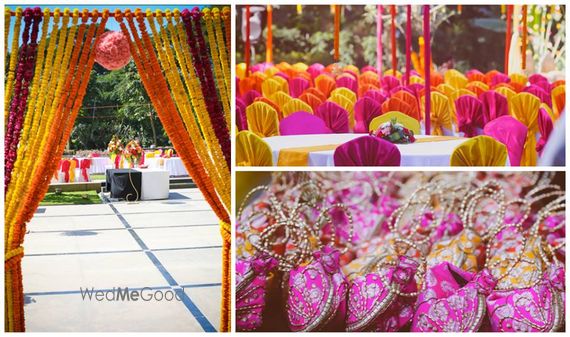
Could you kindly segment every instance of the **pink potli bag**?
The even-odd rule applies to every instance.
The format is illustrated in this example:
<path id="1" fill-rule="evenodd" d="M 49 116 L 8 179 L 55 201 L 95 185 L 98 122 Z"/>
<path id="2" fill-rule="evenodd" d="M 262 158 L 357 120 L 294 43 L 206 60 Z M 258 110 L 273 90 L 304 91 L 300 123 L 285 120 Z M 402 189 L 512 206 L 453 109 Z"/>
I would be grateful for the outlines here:
<path id="1" fill-rule="evenodd" d="M 238 258 L 236 264 L 236 326 L 238 331 L 252 331 L 261 327 L 263 320 L 263 313 L 266 303 L 266 296 L 269 280 L 269 274 L 278 264 L 278 260 L 264 253 L 261 253 L 249 258 L 243 259 Z"/>

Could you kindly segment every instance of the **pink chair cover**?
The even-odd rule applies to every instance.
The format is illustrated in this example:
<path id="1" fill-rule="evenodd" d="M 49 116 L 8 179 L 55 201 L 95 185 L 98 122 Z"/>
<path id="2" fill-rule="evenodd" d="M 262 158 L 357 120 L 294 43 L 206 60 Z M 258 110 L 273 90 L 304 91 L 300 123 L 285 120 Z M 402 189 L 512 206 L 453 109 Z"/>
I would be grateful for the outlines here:
<path id="1" fill-rule="evenodd" d="M 414 83 L 407 86 L 407 90 L 413 94 L 420 103 L 420 101 L 421 93 L 425 86 L 419 83 Z"/>
<path id="2" fill-rule="evenodd" d="M 255 100 L 255 98 L 260 97 L 261 95 L 258 91 L 254 90 L 249 90 L 249 91 L 244 94 L 246 95 L 243 95 L 243 99 L 247 106 L 251 105 Z"/>
<path id="3" fill-rule="evenodd" d="M 343 108 L 339 105 L 335 103 L 330 101 L 326 101 L 317 108 L 315 115 L 322 119 L 327 127 L 334 133 L 348 133 L 349 129 L 348 112 Z"/>
<path id="4" fill-rule="evenodd" d="M 342 76 L 344 77 L 341 77 L 336 80 L 336 84 L 337 88 L 342 87 L 348 88 L 349 89 L 355 93 L 359 92 L 358 91 L 358 82 L 354 79 L 347 76 Z"/>
<path id="5" fill-rule="evenodd" d="M 284 136 L 287 135 L 318 134 L 328 134 L 333 132 L 328 128 L 324 121 L 320 118 L 312 114 L 302 111 L 298 111 L 281 120 L 279 124 L 280 135 Z"/>
<path id="6" fill-rule="evenodd" d="M 88 170 L 90 168 L 91 164 L 91 159 L 82 159 L 80 163 L 80 168 L 81 174 L 85 182 L 89 181 L 89 177 Z M 144 161 L 144 153 L 142 156 L 142 157 Z"/>
<path id="7" fill-rule="evenodd" d="M 248 127 L 246 115 L 246 108 L 247 106 L 245 102 L 242 98 L 238 97 L 236 99 L 236 122 L 239 131 L 246 130 L 248 129 Z"/>
<path id="8" fill-rule="evenodd" d="M 459 131 L 464 132 L 466 137 L 473 137 L 480 134 L 480 130 L 484 126 L 481 101 L 477 98 L 469 95 L 465 95 L 458 98 L 455 102 L 457 119 Z"/>
<path id="9" fill-rule="evenodd" d="M 296 98 L 298 98 L 304 91 L 310 87 L 310 83 L 307 79 L 300 77 L 299 77 L 292 79 L 289 89 L 291 97 Z"/>
<path id="10" fill-rule="evenodd" d="M 483 121 L 485 125 L 489 122 L 499 117 L 504 115 L 508 115 L 508 102 L 506 97 L 494 91 L 490 90 L 481 94 L 479 98 L 482 104 Z"/>
<path id="11" fill-rule="evenodd" d="M 528 86 L 523 89 L 523 92 L 527 92 L 534 95 L 540 99 L 542 103 L 543 103 L 547 104 L 551 109 L 552 107 L 552 99 L 550 93 L 549 93 L 543 89 L 544 88 L 537 84 L 533 84 L 529 86 Z M 539 82 L 540 83 L 545 83 L 549 86 L 550 85 L 546 82 Z"/>
<path id="12" fill-rule="evenodd" d="M 546 144 L 551 133 L 553 129 L 553 124 L 551 118 L 547 112 L 544 108 L 539 108 L 538 123 L 539 129 L 541 136 L 537 143 L 536 147 L 536 151 L 541 154 L 543 149 Z"/>
<path id="13" fill-rule="evenodd" d="M 290 80 L 290 77 L 286 74 L 280 71 L 280 72 L 275 73 L 275 76 L 277 76 L 281 77 L 287 81 L 289 84 Z"/>
<path id="14" fill-rule="evenodd" d="M 527 128 L 523 123 L 508 115 L 502 116 L 495 119 L 486 124 L 484 128 L 484 134 L 493 138 L 502 143 L 506 146 L 508 152 L 509 160 L 511 166 L 520 166 L 520 163 L 526 140 L 527 132 Z"/>
<path id="15" fill-rule="evenodd" d="M 358 78 L 358 74 L 353 71 L 348 69 L 344 69 L 342 72 L 343 74 L 347 74 L 352 76 L 356 79 Z"/>
<path id="16" fill-rule="evenodd" d="M 70 167 L 70 160 L 64 160 L 61 164 L 61 170 L 64 174 L 64 180 L 65 182 L 69 182 L 70 176 L 70 171 L 69 173 Z"/>
<path id="17" fill-rule="evenodd" d="M 311 76 L 313 80 L 317 77 L 324 71 L 325 67 L 325 66 L 319 63 L 314 63 L 308 67 L 307 71 Z"/>
<path id="18" fill-rule="evenodd" d="M 394 88 L 400 86 L 400 82 L 396 77 L 389 75 L 385 75 L 387 76 L 382 77 L 381 84 L 384 91 L 384 92 L 389 93 Z"/>
<path id="19" fill-rule="evenodd" d="M 510 80 L 509 76 L 503 73 L 497 73 L 492 77 L 491 82 L 491 86 L 494 86 L 501 83 L 509 83 L 510 81 Z"/>
<path id="20" fill-rule="evenodd" d="M 539 82 L 547 82 L 548 84 L 548 80 L 544 75 L 537 73 L 536 73 L 529 76 L 528 79 L 531 84 L 535 84 Z"/>
<path id="21" fill-rule="evenodd" d="M 380 90 L 368 90 L 364 95 L 364 97 L 369 97 L 381 105 L 387 98 Z"/>
<path id="22" fill-rule="evenodd" d="M 254 65 L 251 66 L 251 69 L 250 69 L 252 73 L 255 72 L 263 72 L 274 65 L 272 63 L 264 62 L 263 62 L 262 63 L 258 63 Z"/>
<path id="23" fill-rule="evenodd" d="M 535 83 L 531 83 L 531 85 L 534 85 L 539 87 L 542 89 L 550 96 L 552 89 L 552 85 L 547 81 L 539 81 Z"/>
<path id="24" fill-rule="evenodd" d="M 401 156 L 399 150 L 396 145 L 377 137 L 367 135 L 354 139 L 343 144 L 336 149 L 334 153 L 334 160 L 335 166 L 400 166 Z"/>
<path id="25" fill-rule="evenodd" d="M 381 105 L 371 98 L 367 97 L 361 97 L 356 103 L 354 107 L 355 119 L 354 133 L 369 133 L 368 127 L 372 119 L 382 114 Z"/>

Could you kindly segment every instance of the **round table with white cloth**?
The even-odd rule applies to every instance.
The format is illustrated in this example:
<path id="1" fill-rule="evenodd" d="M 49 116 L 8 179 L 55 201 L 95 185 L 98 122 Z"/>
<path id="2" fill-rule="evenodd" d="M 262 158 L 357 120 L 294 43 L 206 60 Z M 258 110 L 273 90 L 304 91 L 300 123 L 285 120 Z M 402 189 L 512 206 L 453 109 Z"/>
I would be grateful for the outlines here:
<path id="1" fill-rule="evenodd" d="M 180 157 L 163 158 L 157 157 L 152 158 L 145 158 L 145 164 L 147 164 L 149 168 L 158 169 L 158 168 L 167 170 L 170 176 L 187 176 L 189 175 Z"/>
<path id="2" fill-rule="evenodd" d="M 91 157 L 91 164 L 89 170 L 88 169 L 89 174 L 98 174 L 105 173 L 106 168 L 107 166 L 112 164 L 112 163 L 109 157 L 105 156 L 103 157 Z M 81 160 L 86 158 L 79 158 Z"/>
<path id="3" fill-rule="evenodd" d="M 449 140 L 429 142 L 430 141 L 407 144 L 396 144 L 401 154 L 401 166 L 449 166 L 451 155 L 455 148 L 469 138 L 458 138 Z M 277 166 L 280 150 L 285 149 L 300 148 L 335 144 L 340 145 L 358 137 L 366 136 L 366 134 L 351 134 L 321 134 L 301 135 L 279 136 L 263 138 L 269 145 L 272 151 L 273 161 L 274 165 Z M 327 150 L 323 151 L 309 152 L 308 166 L 334 166 L 334 150 Z M 438 137 L 436 136 L 416 135 L 417 139 L 433 137 Z"/>

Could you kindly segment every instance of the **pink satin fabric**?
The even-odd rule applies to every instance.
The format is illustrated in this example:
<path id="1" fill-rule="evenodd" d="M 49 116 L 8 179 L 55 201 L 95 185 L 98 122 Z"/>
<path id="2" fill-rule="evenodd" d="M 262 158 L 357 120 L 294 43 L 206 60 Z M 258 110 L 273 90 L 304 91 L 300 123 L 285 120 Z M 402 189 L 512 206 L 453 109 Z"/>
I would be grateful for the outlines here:
<path id="1" fill-rule="evenodd" d="M 368 127 L 370 123 L 375 117 L 380 116 L 382 112 L 381 105 L 371 98 L 367 97 L 363 97 L 358 100 L 354 106 L 355 120 L 354 133 L 368 133 L 369 131 Z"/>
<path id="2" fill-rule="evenodd" d="M 479 98 L 482 104 L 483 121 L 484 125 L 493 120 L 499 117 L 509 114 L 508 109 L 508 102 L 506 97 L 494 91 L 487 91 L 480 95 Z"/>
<path id="3" fill-rule="evenodd" d="M 295 77 L 290 83 L 289 89 L 290 93 L 290 97 L 297 98 L 302 95 L 303 92 L 310 87 L 310 83 L 307 79 L 300 77 Z"/>
<path id="4" fill-rule="evenodd" d="M 350 141 L 343 144 L 336 149 L 334 153 L 334 160 L 335 166 L 400 166 L 401 156 L 397 146 L 385 140 L 372 136 L 363 136 Z"/>
<path id="5" fill-rule="evenodd" d="M 346 76 L 342 76 L 344 77 L 337 78 L 336 83 L 337 88 L 344 87 L 349 89 L 355 93 L 359 92 L 358 91 L 358 82 L 354 79 L 350 77 Z"/>
<path id="6" fill-rule="evenodd" d="M 536 151 L 540 154 L 542 154 L 542 151 L 547 142 L 552 131 L 553 127 L 552 119 L 544 108 L 539 108 L 538 123 L 539 129 L 541 136 L 536 145 Z"/>
<path id="7" fill-rule="evenodd" d="M 343 108 L 339 105 L 335 103 L 330 101 L 326 101 L 317 108 L 315 112 L 315 115 L 322 119 L 327 127 L 334 133 L 348 133 L 349 129 L 348 112 Z"/>
<path id="8" fill-rule="evenodd" d="M 296 112 L 281 120 L 279 126 L 280 135 L 284 136 L 289 135 L 320 134 L 327 134 L 332 132 L 326 125 L 324 121 L 320 118 L 308 112 L 300 111 L 301 112 Z"/>
<path id="9" fill-rule="evenodd" d="M 484 128 L 484 134 L 491 137 L 504 144 L 507 148 L 510 166 L 520 166 L 520 163 L 527 135 L 527 127 L 513 117 L 506 115 L 508 116 L 502 116 L 487 123 Z"/>
<path id="10" fill-rule="evenodd" d="M 484 122 L 482 110 L 483 106 L 480 100 L 472 96 L 466 95 L 458 98 L 455 102 L 457 121 L 459 131 L 464 132 L 466 137 L 474 137 L 481 134 L 480 130 L 484 127 Z"/>

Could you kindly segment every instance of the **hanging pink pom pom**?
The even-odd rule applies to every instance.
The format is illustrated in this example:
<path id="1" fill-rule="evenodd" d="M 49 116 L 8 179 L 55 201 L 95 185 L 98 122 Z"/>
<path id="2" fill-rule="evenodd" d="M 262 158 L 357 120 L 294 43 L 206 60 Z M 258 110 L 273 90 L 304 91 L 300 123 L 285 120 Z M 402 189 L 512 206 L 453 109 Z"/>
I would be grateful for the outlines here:
<path id="1" fill-rule="evenodd" d="M 95 61 L 108 70 L 116 70 L 122 68 L 130 61 L 131 57 L 128 38 L 121 32 L 113 31 L 108 31 L 101 35 L 100 39 L 96 47 Z"/>

